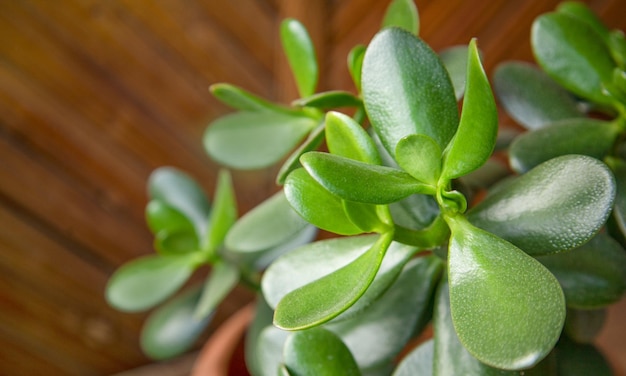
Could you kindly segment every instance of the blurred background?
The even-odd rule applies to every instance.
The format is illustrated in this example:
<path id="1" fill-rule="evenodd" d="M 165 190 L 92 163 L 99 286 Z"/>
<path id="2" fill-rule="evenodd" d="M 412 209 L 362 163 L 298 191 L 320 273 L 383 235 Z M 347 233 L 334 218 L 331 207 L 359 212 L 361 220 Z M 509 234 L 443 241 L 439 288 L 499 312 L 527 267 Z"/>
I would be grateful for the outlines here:
<path id="1" fill-rule="evenodd" d="M 0 0 L 0 375 L 108 375 L 151 364 L 138 348 L 138 336 L 144 315 L 120 313 L 107 306 L 103 291 L 108 277 L 122 262 L 152 252 L 152 237 L 144 223 L 143 212 L 147 199 L 145 184 L 151 170 L 164 165 L 176 166 L 196 177 L 210 196 L 219 167 L 203 153 L 201 137 L 209 121 L 229 111 L 209 95 L 208 86 L 218 82 L 230 82 L 267 98 L 287 102 L 296 97 L 295 87 L 280 50 L 277 36 L 278 22 L 289 15 L 304 22 L 316 44 L 322 79 L 318 89 L 352 89 L 345 62 L 349 48 L 358 43 L 367 43 L 378 29 L 387 0 Z M 418 0 L 422 37 L 436 50 L 467 42 L 477 36 L 488 75 L 499 62 L 512 59 L 532 61 L 528 32 L 535 16 L 555 8 L 557 0 L 508 1 L 504 0 Z M 275 170 L 233 173 L 241 215 L 274 191 Z M 599 343 L 603 349 L 613 348 L 611 358 L 616 367 L 626 371 L 626 330 L 623 322 L 626 306 L 624 300 L 609 313 L 609 324 L 622 326 L 604 330 Z M 594 0 L 586 2 L 612 28 L 626 29 L 625 0 Z M 208 333 L 251 298 L 244 290 L 237 290 L 219 311 Z"/>

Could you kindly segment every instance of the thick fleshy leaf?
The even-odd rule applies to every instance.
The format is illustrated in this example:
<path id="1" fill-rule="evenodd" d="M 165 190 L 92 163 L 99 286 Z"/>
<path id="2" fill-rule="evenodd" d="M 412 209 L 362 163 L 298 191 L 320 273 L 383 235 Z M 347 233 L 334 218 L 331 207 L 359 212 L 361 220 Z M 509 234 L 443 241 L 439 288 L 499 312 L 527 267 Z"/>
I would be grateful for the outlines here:
<path id="1" fill-rule="evenodd" d="M 167 359 L 182 354 L 192 346 L 201 334 L 211 320 L 211 316 L 207 316 L 201 319 L 195 318 L 193 314 L 195 306 L 200 296 L 200 288 L 195 288 L 177 297 L 150 314 L 141 331 L 141 348 L 147 355 L 154 359 Z"/>
<path id="2" fill-rule="evenodd" d="M 392 0 L 386 10 L 382 23 L 382 28 L 391 27 L 399 27 L 417 36 L 419 32 L 419 19 L 418 10 L 413 0 Z"/>
<path id="3" fill-rule="evenodd" d="M 284 363 L 290 375 L 305 376 L 333 375 L 356 376 L 362 375 L 350 351 L 338 336 L 327 330 L 322 328 L 316 328 L 308 330 L 295 332 L 286 340 L 284 351 Z"/>
<path id="4" fill-rule="evenodd" d="M 439 52 L 439 55 L 445 67 L 448 72 L 455 91 L 455 96 L 458 101 L 463 97 L 465 91 L 467 72 L 467 67 L 468 47 L 465 45 L 460 45 L 447 48 Z"/>
<path id="5" fill-rule="evenodd" d="M 576 309 L 568 308 L 567 313 L 564 331 L 570 339 L 578 343 L 592 343 L 600 333 L 606 320 L 607 313 L 607 309 Z"/>
<path id="6" fill-rule="evenodd" d="M 109 304 L 119 310 L 129 312 L 146 310 L 168 298 L 186 282 L 198 265 L 198 255 L 194 253 L 172 256 L 150 255 L 130 261 L 115 271 L 109 280 L 106 289 L 106 297 Z"/>
<path id="7" fill-rule="evenodd" d="M 310 328 L 328 321 L 340 314 L 350 307 L 363 295 L 374 279 L 389 245 L 391 244 L 393 233 L 386 233 L 379 236 L 375 243 L 363 254 L 345 266 L 325 276 L 288 293 L 277 303 L 274 319 L 274 323 L 277 327 L 289 330 L 297 330 Z"/>
<path id="8" fill-rule="evenodd" d="M 358 107 L 362 105 L 362 100 L 350 92 L 335 90 L 337 91 L 329 91 L 316 94 L 296 100 L 292 103 L 294 106 L 309 107 L 313 107 L 321 109 L 329 109 L 345 107 Z"/>
<path id="9" fill-rule="evenodd" d="M 179 231 L 186 232 L 191 232 L 195 234 L 195 230 L 191 221 L 179 211 L 164 202 L 160 200 L 152 200 L 147 204 L 145 212 L 147 225 L 152 232 L 156 234 L 163 230 L 167 230 L 169 232 Z"/>
<path id="10" fill-rule="evenodd" d="M 623 236 L 626 236 L 626 161 L 616 158 L 611 158 L 606 161 L 610 165 L 616 179 L 616 187 L 617 187 L 615 203 L 613 212 L 613 216 L 616 226 Z"/>
<path id="11" fill-rule="evenodd" d="M 337 196 L 332 194 L 318 183 L 302 168 L 294 171 L 288 176 L 284 186 L 284 192 L 287 199 L 294 210 L 303 218 L 308 222 L 322 229 L 341 235 L 355 235 L 363 232 L 360 228 L 353 224 L 344 211 L 343 200 Z"/>
<path id="12" fill-rule="evenodd" d="M 396 357 L 411 337 L 418 322 L 424 316 L 428 315 L 427 308 L 443 268 L 443 262 L 435 256 L 428 256 L 411 260 L 405 267 L 399 277 L 381 297 L 360 314 L 347 320 L 329 323 L 325 327 L 340 336 L 343 341 L 351 351 L 361 369 L 368 369 Z"/>
<path id="13" fill-rule="evenodd" d="M 434 340 L 430 339 L 423 343 L 418 347 L 413 350 L 406 356 L 402 360 L 394 372 L 392 376 L 433 376 Z"/>
<path id="14" fill-rule="evenodd" d="M 295 79 L 298 90 L 301 97 L 308 97 L 314 93 L 317 84 L 318 76 L 318 68 L 314 46 L 306 29 L 303 24 L 294 19 L 285 19 L 280 26 L 280 37 L 283 48 Z"/>
<path id="15" fill-rule="evenodd" d="M 489 376 L 522 375 L 522 373 L 514 371 L 507 371 L 491 367 L 481 362 L 469 353 L 461 343 L 455 330 L 452 319 L 450 309 L 449 285 L 446 277 L 444 277 L 439 285 L 436 293 L 433 322 L 434 326 L 434 340 L 430 363 L 432 368 L 431 373 L 436 376 L 459 375 Z"/>
<path id="16" fill-rule="evenodd" d="M 276 376 L 280 366 L 282 365 L 283 359 L 283 352 L 284 346 L 291 333 L 280 329 L 272 325 L 268 325 L 262 330 L 259 336 L 257 345 L 255 346 L 256 350 L 255 356 L 257 360 L 258 366 L 257 372 L 253 374 L 256 376 Z M 289 372 L 285 374 L 289 376 Z"/>
<path id="17" fill-rule="evenodd" d="M 620 81 L 616 82 L 615 79 L 615 74 L 614 77 L 614 83 L 616 83 L 620 89 L 626 91 L 624 84 L 626 78 L 624 72 L 626 69 L 626 36 L 622 30 L 614 30 L 610 32 L 607 44 L 614 60 L 617 64 L 622 73 L 621 76 Z"/>
<path id="18" fill-rule="evenodd" d="M 298 213 L 294 211 L 287 200 L 283 191 L 280 191 L 253 209 L 238 220 L 228 233 L 225 240 L 225 246 L 231 251 L 235 251 L 241 253 L 258 251 L 267 249 L 278 246 L 288 240 L 307 227 L 308 223 L 302 219 Z"/>
<path id="19" fill-rule="evenodd" d="M 564 338 L 556 348 L 556 356 L 559 375 L 578 376 L 586 376 L 590 375 L 599 376 L 610 376 L 614 374 L 609 364 L 602 354 L 595 346 L 588 344 L 577 344 Z"/>
<path id="20" fill-rule="evenodd" d="M 467 80 L 460 122 L 456 133 L 450 144 L 444 152 L 444 157 L 442 177 L 449 180 L 462 176 L 480 167 L 491 155 L 495 146 L 498 127 L 498 121 L 496 105 L 486 74 L 482 66 L 475 39 L 471 40 L 468 50 Z"/>
<path id="21" fill-rule="evenodd" d="M 436 187 L 441 173 L 442 161 L 442 151 L 438 144 L 431 138 L 425 135 L 414 134 L 405 137 L 398 142 L 395 153 L 395 158 L 399 166 L 418 180 L 422 182 Z"/>
<path id="22" fill-rule="evenodd" d="M 568 154 L 578 154 L 587 155 L 601 160 L 611 149 L 620 132 L 620 126 L 615 122 L 609 122 L 586 118 L 574 118 L 551 123 L 540 129 L 525 133 L 516 138 L 510 147 L 509 154 L 511 167 L 519 173 L 523 173 L 544 162 L 555 157 Z"/>
<path id="23" fill-rule="evenodd" d="M 531 255 L 543 255 L 575 248 L 585 243 L 595 235 L 605 222 L 611 211 L 615 195 L 615 182 L 612 174 L 602 162 L 590 157 L 578 155 L 568 155 L 549 160 L 511 181 L 501 188 L 489 195 L 468 213 L 468 218 L 473 224 L 509 241 Z"/>
<path id="24" fill-rule="evenodd" d="M 235 222 L 237 218 L 237 203 L 230 173 L 226 170 L 221 170 L 218 175 L 218 179 L 213 204 L 213 208 L 211 212 L 209 220 L 210 226 L 207 232 L 207 237 L 202 247 L 205 250 L 213 254 L 215 254 L 223 242 L 228 231 Z"/>
<path id="25" fill-rule="evenodd" d="M 566 1 L 559 4 L 556 8 L 557 12 L 569 15 L 588 25 L 606 41 L 609 37 L 609 30 L 598 16 L 584 3 L 576 1 Z"/>
<path id="26" fill-rule="evenodd" d="M 549 123 L 560 120 L 581 117 L 583 114 L 574 97 L 545 73 L 533 65 L 521 62 L 510 62 L 499 65 L 496 69 L 493 77 L 494 89 L 500 103 L 511 117 L 527 129 L 538 129 Z"/>
<path id="27" fill-rule="evenodd" d="M 440 212 L 439 207 L 433 196 L 427 195 L 412 195 L 402 200 L 394 203 L 392 203 L 389 207 L 391 213 L 395 224 L 408 228 L 417 230 L 422 229 L 430 225 Z"/>
<path id="28" fill-rule="evenodd" d="M 407 31 L 395 28 L 388 28 L 378 33 L 369 45 L 363 61 L 362 88 L 365 107 L 370 119 L 384 146 L 391 155 L 395 154 L 396 145 L 400 139 L 411 134 L 423 134 L 435 140 L 443 150 L 456 131 L 458 123 L 458 112 L 454 90 L 447 72 L 438 56 L 433 52 L 427 44 Z"/>
<path id="29" fill-rule="evenodd" d="M 260 112 L 283 112 L 288 113 L 293 112 L 293 110 L 270 102 L 234 85 L 223 83 L 218 83 L 210 86 L 209 90 L 216 98 L 225 104 L 233 108 L 241 111 Z"/>
<path id="30" fill-rule="evenodd" d="M 549 353 L 559 338 L 565 319 L 565 300 L 557 279 L 541 264 L 518 248 L 492 234 L 473 226 L 462 216 L 448 218 L 452 234 L 449 245 L 448 264 L 451 317 L 460 341 L 471 354 L 484 363 L 497 368 L 516 370 L 532 367 Z"/>
<path id="31" fill-rule="evenodd" d="M 540 257 L 537 259 L 556 276 L 562 286 L 568 307 L 587 309 L 603 307 L 618 301 L 626 290 L 626 253 L 620 244 L 605 234 L 599 234 L 582 246 L 567 252 Z"/>
<path id="32" fill-rule="evenodd" d="M 184 172 L 172 167 L 162 167 L 153 171 L 148 180 L 148 188 L 150 197 L 160 201 L 179 212 L 189 219 L 193 224 L 199 238 L 202 238 L 205 232 L 207 220 L 210 209 L 210 205 L 204 192 L 197 182 Z"/>
<path id="33" fill-rule="evenodd" d="M 357 89 L 357 93 L 361 91 L 361 73 L 363 60 L 366 49 L 365 45 L 357 45 L 350 50 L 347 59 L 347 64 L 349 72 Z"/>
<path id="34" fill-rule="evenodd" d="M 154 247 L 157 252 L 162 255 L 179 255 L 179 254 L 196 252 L 200 249 L 199 244 L 195 231 L 175 230 L 167 230 L 165 229 L 158 232 L 155 236 L 154 243 Z"/>
<path id="35" fill-rule="evenodd" d="M 386 205 L 377 205 L 367 204 L 343 200 L 342 204 L 346 215 L 352 223 L 362 230 L 365 233 L 372 233 L 370 232 L 382 233 L 390 230 L 393 226 L 391 215 Z"/>
<path id="36" fill-rule="evenodd" d="M 338 112 L 329 112 L 326 116 L 326 140 L 329 151 L 333 154 L 363 162 L 378 165 L 382 163 L 381 159 L 374 142 L 365 130 L 349 116 Z"/>
<path id="37" fill-rule="evenodd" d="M 578 96 L 599 104 L 610 105 L 612 101 L 602 93 L 602 82 L 611 82 L 611 76 L 615 64 L 607 47 L 602 38 L 591 26 L 575 17 L 562 13 L 548 13 L 539 17 L 534 21 L 531 32 L 531 40 L 533 51 L 538 62 L 547 73 L 560 84 Z"/>
<path id="38" fill-rule="evenodd" d="M 326 153 L 316 152 L 311 152 L 302 156 L 300 160 L 303 166 L 316 181 L 332 193 L 346 200 L 374 204 L 389 204 L 416 193 L 431 193 L 435 190 L 432 187 L 419 182 L 406 172 L 389 167 L 373 165 Z"/>
<path id="39" fill-rule="evenodd" d="M 209 125 L 203 137 L 204 146 L 209 155 L 218 162 L 230 167 L 240 169 L 257 169 L 269 166 L 286 156 L 317 124 L 317 120 L 301 115 L 294 115 L 277 112 L 238 112 L 218 118 Z"/>
<path id="40" fill-rule="evenodd" d="M 194 316 L 197 321 L 209 316 L 235 286 L 239 281 L 240 274 L 238 269 L 233 265 L 226 262 L 216 262 L 212 267 L 210 275 L 206 280 L 202 292 L 202 294 L 195 308 Z"/>
<path id="41" fill-rule="evenodd" d="M 310 132 L 305 141 L 293 152 L 289 156 L 282 165 L 277 174 L 276 181 L 277 185 L 283 185 L 288 175 L 296 169 L 302 167 L 299 160 L 302 155 L 307 152 L 316 150 L 323 142 L 325 138 L 325 124 L 321 122 L 314 130 Z"/>

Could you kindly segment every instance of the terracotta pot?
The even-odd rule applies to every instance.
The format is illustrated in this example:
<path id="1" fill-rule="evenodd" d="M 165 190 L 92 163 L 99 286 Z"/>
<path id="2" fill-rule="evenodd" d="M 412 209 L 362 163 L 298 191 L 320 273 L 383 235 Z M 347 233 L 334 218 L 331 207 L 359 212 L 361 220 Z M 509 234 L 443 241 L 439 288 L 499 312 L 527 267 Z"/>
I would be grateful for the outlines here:
<path id="1" fill-rule="evenodd" d="M 254 304 L 251 303 L 241 309 L 228 319 L 213 333 L 200 352 L 191 371 L 191 376 L 250 376 L 245 367 L 243 351 L 244 345 L 244 336 L 248 325 L 252 319 L 254 314 Z"/>

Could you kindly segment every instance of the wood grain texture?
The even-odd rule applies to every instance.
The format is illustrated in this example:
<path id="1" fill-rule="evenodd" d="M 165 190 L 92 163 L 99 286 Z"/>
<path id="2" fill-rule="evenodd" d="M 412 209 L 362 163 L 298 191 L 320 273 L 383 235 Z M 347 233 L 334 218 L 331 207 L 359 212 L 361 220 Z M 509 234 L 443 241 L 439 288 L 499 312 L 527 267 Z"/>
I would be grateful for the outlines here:
<path id="1" fill-rule="evenodd" d="M 204 153 L 200 140 L 208 122 L 229 110 L 209 95 L 208 86 L 216 82 L 230 82 L 267 98 L 288 102 L 296 97 L 295 86 L 279 46 L 278 25 L 283 17 L 297 17 L 308 27 L 319 54 L 321 77 L 319 89 L 353 89 L 346 67 L 346 54 L 357 43 L 366 44 L 378 30 L 387 1 L 374 0 L 223 0 L 17 0 L 0 2 L 0 375 L 105 375 L 150 363 L 139 351 L 138 336 L 145 314 L 118 313 L 104 302 L 104 288 L 109 275 L 125 261 L 152 252 L 152 238 L 144 223 L 143 212 L 147 198 L 145 184 L 151 170 L 164 165 L 178 166 L 195 177 L 211 197 L 219 166 Z M 528 38 L 533 18 L 556 7 L 557 0 L 504 1 L 416 0 L 422 22 L 420 35 L 437 50 L 477 38 L 489 74 L 500 61 L 513 59 L 532 60 Z M 234 179 L 241 215 L 277 189 L 274 183 L 275 168 L 256 172 L 234 171 Z M 623 0 L 594 0 L 587 2 L 612 27 L 626 29 Z M 251 298 L 245 290 L 239 288 L 220 310 L 210 330 Z M 621 345 L 609 332 L 603 349 Z"/>

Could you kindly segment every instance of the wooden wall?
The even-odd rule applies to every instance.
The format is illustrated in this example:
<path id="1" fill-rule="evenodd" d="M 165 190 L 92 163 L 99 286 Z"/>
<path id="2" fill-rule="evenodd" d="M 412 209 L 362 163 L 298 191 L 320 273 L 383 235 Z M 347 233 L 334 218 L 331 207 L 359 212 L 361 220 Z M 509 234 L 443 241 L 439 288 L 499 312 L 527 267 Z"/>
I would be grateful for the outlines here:
<path id="1" fill-rule="evenodd" d="M 286 101 L 294 98 L 295 90 L 277 43 L 277 23 L 285 16 L 299 17 L 309 28 L 318 48 L 323 78 L 319 89 L 350 88 L 345 62 L 346 53 L 355 43 L 367 43 L 378 27 L 387 1 L 373 0 L 0 0 L 0 375 L 104 375 L 150 362 L 139 351 L 137 335 L 144 315 L 119 313 L 107 306 L 102 297 L 106 280 L 113 270 L 127 260 L 151 252 L 151 237 L 143 221 L 146 179 L 153 169 L 164 164 L 179 167 L 196 176 L 211 195 L 218 166 L 207 158 L 199 140 L 208 122 L 228 110 L 210 97 L 207 87 L 214 82 L 229 82 L 270 98 Z M 422 21 L 421 36 L 436 49 L 466 43 L 476 35 L 489 73 L 502 59 L 531 59 L 528 40 L 530 23 L 538 14 L 555 8 L 556 0 L 509 1 L 505 0 L 417 0 Z M 234 173 L 242 214 L 273 191 L 273 170 Z M 594 0 L 589 3 L 610 26 L 626 29 L 624 0 Z M 218 322 L 250 297 L 240 290 L 220 311 Z"/>

